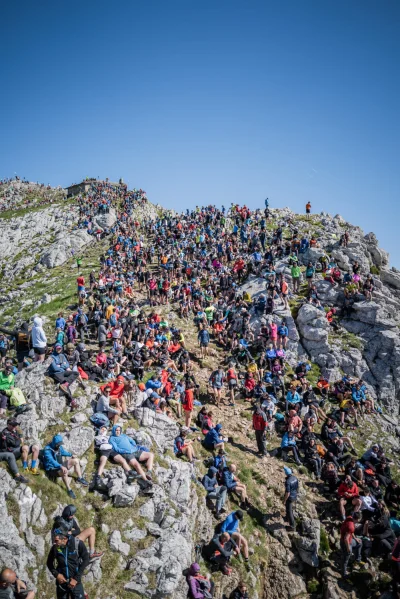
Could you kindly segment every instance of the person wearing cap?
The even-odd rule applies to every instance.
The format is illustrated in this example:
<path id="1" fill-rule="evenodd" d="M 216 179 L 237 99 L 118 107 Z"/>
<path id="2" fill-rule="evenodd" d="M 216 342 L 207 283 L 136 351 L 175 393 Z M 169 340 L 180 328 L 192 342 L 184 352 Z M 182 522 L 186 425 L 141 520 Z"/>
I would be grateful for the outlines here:
<path id="1" fill-rule="evenodd" d="M 174 443 L 174 452 L 177 457 L 182 457 L 180 456 L 185 455 L 190 463 L 194 463 L 195 458 L 193 446 L 193 439 L 187 439 L 188 429 L 184 426 L 180 431 L 179 435 L 175 438 Z"/>
<path id="2" fill-rule="evenodd" d="M 75 517 L 77 510 L 76 506 L 69 504 L 63 510 L 61 516 L 55 516 L 52 529 L 52 536 L 54 536 L 54 531 L 59 528 L 67 529 L 69 535 L 71 535 L 84 542 L 88 541 L 90 560 L 101 557 L 104 552 L 96 552 L 95 548 L 96 532 L 95 528 L 91 527 L 81 530 Z"/>
<path id="3" fill-rule="evenodd" d="M 79 459 L 63 448 L 63 439 L 62 435 L 58 434 L 53 437 L 51 442 L 44 447 L 42 459 L 43 466 L 47 474 L 51 477 L 55 476 L 60 477 L 66 486 L 68 495 L 73 499 L 77 498 L 70 486 L 70 479 L 68 475 L 70 470 L 73 469 L 77 475 L 77 482 L 83 486 L 87 486 L 90 484 L 82 475 Z"/>
<path id="4" fill-rule="evenodd" d="M 52 360 L 48 370 L 48 375 L 57 383 L 59 383 L 60 388 L 71 402 L 71 407 L 74 407 L 74 402 L 69 386 L 78 378 L 79 374 L 78 372 L 73 372 L 67 358 L 63 352 L 63 348 L 61 344 L 55 344 L 53 352 L 51 356 Z"/>
<path id="5" fill-rule="evenodd" d="M 11 364 L 6 363 L 5 368 L 0 371 L 0 416 L 4 415 L 6 411 L 7 407 L 8 398 L 7 391 L 11 390 L 14 385 L 14 381 L 15 377 L 13 373 L 13 368 Z"/>
<path id="6" fill-rule="evenodd" d="M 109 382 L 104 385 L 100 386 L 100 391 L 103 392 L 106 386 L 110 388 L 109 404 L 119 411 L 120 411 L 122 418 L 129 419 L 129 416 L 126 403 L 125 395 L 126 379 L 122 375 L 118 375 L 118 377 L 114 380 Z"/>
<path id="7" fill-rule="evenodd" d="M 37 463 L 39 452 L 39 446 L 35 444 L 30 446 L 22 444 L 23 440 L 22 436 L 18 433 L 17 428 L 20 424 L 13 417 L 7 420 L 7 427 L 0 433 L 0 461 L 6 461 L 16 481 L 27 484 L 29 481 L 26 477 L 20 474 L 18 468 L 16 460 L 22 458 L 24 471 L 29 472 L 34 475 L 39 475 Z M 32 455 L 31 467 L 28 467 L 28 455 Z"/>
<path id="8" fill-rule="evenodd" d="M 286 513 L 286 519 L 289 523 L 290 528 L 295 531 L 295 521 L 293 511 L 293 504 L 296 502 L 298 495 L 299 484 L 296 476 L 294 476 L 293 472 L 289 467 L 285 466 L 283 469 L 286 476 L 285 483 L 285 488 L 284 501 Z"/>
<path id="9" fill-rule="evenodd" d="M 249 557 L 249 553 L 247 540 L 240 533 L 240 523 L 243 519 L 244 515 L 242 510 L 238 509 L 227 516 L 225 520 L 221 523 L 220 530 L 222 532 L 228 532 L 236 543 L 238 548 L 243 554 L 245 561 L 248 561 Z"/>
<path id="10" fill-rule="evenodd" d="M 84 542 L 68 534 L 67 530 L 61 527 L 54 530 L 54 543 L 48 555 L 46 564 L 48 569 L 56 580 L 56 585 L 57 599 L 82 599 L 84 596 L 84 591 L 82 583 L 82 577 L 86 568 L 89 564 L 89 555 Z"/>
<path id="11" fill-rule="evenodd" d="M 211 580 L 207 577 L 202 576 L 200 573 L 200 567 L 198 563 L 192 563 L 187 572 L 186 577 L 186 581 L 189 587 L 188 592 L 188 599 L 209 599 L 213 597 L 214 585 Z"/>

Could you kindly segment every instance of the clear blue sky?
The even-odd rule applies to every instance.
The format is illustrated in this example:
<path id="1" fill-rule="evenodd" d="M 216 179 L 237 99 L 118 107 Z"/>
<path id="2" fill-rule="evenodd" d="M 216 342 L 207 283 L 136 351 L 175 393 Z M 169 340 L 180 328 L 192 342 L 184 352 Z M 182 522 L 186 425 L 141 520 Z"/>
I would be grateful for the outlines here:
<path id="1" fill-rule="evenodd" d="M 382 246 L 391 252 L 392 263 L 400 268 L 400 250 L 398 246 L 400 149 L 399 98 L 400 3 L 396 0 L 285 1 L 281 2 L 231 0 L 139 1 L 72 0 L 68 2 L 23 0 L 3 3 L 1 46 L 1 108 L 0 177 L 14 175 L 65 186 L 85 176 L 124 177 L 130 186 L 143 186 L 152 201 L 177 209 L 208 203 L 244 202 L 252 207 L 261 206 L 268 195 L 273 206 L 302 210 L 309 199 L 315 210 L 337 213 L 377 235 Z"/>

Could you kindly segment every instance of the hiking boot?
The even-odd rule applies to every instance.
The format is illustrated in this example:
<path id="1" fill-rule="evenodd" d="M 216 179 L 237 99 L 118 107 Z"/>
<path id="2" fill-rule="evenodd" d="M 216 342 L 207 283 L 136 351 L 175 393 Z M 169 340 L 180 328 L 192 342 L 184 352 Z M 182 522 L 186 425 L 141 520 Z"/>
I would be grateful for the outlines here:
<path id="1" fill-rule="evenodd" d="M 40 474 L 38 468 L 36 467 L 32 468 L 31 466 L 28 470 L 30 474 L 35 475 L 33 476 L 38 476 Z"/>
<path id="2" fill-rule="evenodd" d="M 92 561 L 101 557 L 104 555 L 104 552 L 98 552 L 94 551 L 93 553 L 90 553 L 89 560 Z"/>
<path id="3" fill-rule="evenodd" d="M 122 413 L 121 416 L 122 418 L 127 420 L 129 419 L 129 415 L 126 413 Z"/>
<path id="4" fill-rule="evenodd" d="M 30 484 L 30 482 L 27 478 L 20 474 L 19 475 L 15 477 L 15 480 L 20 483 L 23 484 Z"/>
<path id="5" fill-rule="evenodd" d="M 70 403 L 70 407 L 72 410 L 77 408 L 78 407 L 78 403 L 77 400 L 73 399 L 72 399 Z"/>
<path id="6" fill-rule="evenodd" d="M 80 387 L 84 390 L 88 389 L 87 388 L 87 387 L 84 383 L 80 381 L 79 384 Z"/>
<path id="7" fill-rule="evenodd" d="M 77 480 L 78 484 L 79 483 L 83 486 L 89 486 L 89 482 L 83 477 L 79 477 Z"/>
<path id="8" fill-rule="evenodd" d="M 76 499 L 76 494 L 72 491 L 74 490 L 70 489 L 67 492 L 68 496 L 73 499 Z"/>

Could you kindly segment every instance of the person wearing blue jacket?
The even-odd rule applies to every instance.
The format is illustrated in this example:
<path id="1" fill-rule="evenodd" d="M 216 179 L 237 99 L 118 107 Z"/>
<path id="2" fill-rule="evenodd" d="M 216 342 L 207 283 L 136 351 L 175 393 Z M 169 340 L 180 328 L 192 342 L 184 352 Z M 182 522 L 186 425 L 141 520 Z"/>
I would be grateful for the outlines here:
<path id="1" fill-rule="evenodd" d="M 214 428 L 210 429 L 206 435 L 203 441 L 203 445 L 206 449 L 213 450 L 220 449 L 224 449 L 224 444 L 225 440 L 221 434 L 222 428 L 222 424 L 217 424 Z"/>
<path id="2" fill-rule="evenodd" d="M 207 474 L 203 477 L 202 482 L 203 486 L 207 493 L 207 500 L 216 500 L 215 511 L 215 516 L 219 518 L 221 511 L 225 511 L 224 506 L 227 496 L 227 488 L 223 485 L 219 485 L 217 478 L 218 469 L 215 467 L 210 467 Z"/>
<path id="3" fill-rule="evenodd" d="M 202 326 L 199 331 L 198 335 L 198 339 L 201 350 L 201 357 L 204 358 L 208 355 L 208 347 L 210 340 L 210 335 L 206 327 L 206 325 L 202 325 Z"/>
<path id="4" fill-rule="evenodd" d="M 143 447 L 138 445 L 134 439 L 122 432 L 122 427 L 119 425 L 114 425 L 109 438 L 109 444 L 112 446 L 111 457 L 117 456 L 121 456 L 129 466 L 131 466 L 144 481 L 152 481 L 152 471 L 154 459 L 154 454 Z M 141 464 L 145 465 L 147 469 L 147 475 L 144 471 Z"/>
<path id="5" fill-rule="evenodd" d="M 249 558 L 248 544 L 246 539 L 240 534 L 240 521 L 243 520 L 244 515 L 242 510 L 236 510 L 227 516 L 220 526 L 220 532 L 226 532 L 230 534 L 233 539 L 236 543 L 239 549 L 243 554 L 245 561 L 247 562 Z"/>
<path id="6" fill-rule="evenodd" d="M 230 492 L 234 492 L 237 494 L 241 501 L 240 507 L 243 509 L 247 509 L 250 505 L 247 495 L 247 490 L 245 485 L 237 478 L 236 473 L 237 469 L 235 464 L 231 464 L 223 469 L 223 482 L 224 484 Z"/>
<path id="7" fill-rule="evenodd" d="M 59 434 L 54 436 L 52 440 L 43 450 L 42 461 L 44 469 L 51 476 L 57 476 L 61 477 L 66 487 L 69 497 L 75 499 L 76 495 L 72 490 L 70 484 L 70 479 L 68 475 L 69 471 L 73 469 L 77 476 L 77 482 L 84 486 L 90 485 L 82 475 L 79 459 L 63 448 L 63 436 Z"/>
<path id="8" fill-rule="evenodd" d="M 48 370 L 48 376 L 52 378 L 57 383 L 59 383 L 61 390 L 67 395 L 68 399 L 72 400 L 72 396 L 69 387 L 79 376 L 79 372 L 74 372 L 70 367 L 69 361 L 63 352 L 63 348 L 61 344 L 57 343 L 51 356 L 52 360 Z"/>
<path id="9" fill-rule="evenodd" d="M 297 447 L 296 439 L 293 432 L 285 432 L 282 439 L 281 444 L 282 458 L 287 462 L 287 455 L 289 451 L 291 451 L 297 464 L 301 466 L 301 463 Z"/>

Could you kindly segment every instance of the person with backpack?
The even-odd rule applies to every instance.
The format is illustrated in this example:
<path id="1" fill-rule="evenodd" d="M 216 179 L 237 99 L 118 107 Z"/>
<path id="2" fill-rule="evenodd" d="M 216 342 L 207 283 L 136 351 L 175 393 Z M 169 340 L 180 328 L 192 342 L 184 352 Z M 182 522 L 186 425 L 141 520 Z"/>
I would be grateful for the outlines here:
<path id="1" fill-rule="evenodd" d="M 192 563 L 186 575 L 186 581 L 189 587 L 188 592 L 188 599 L 212 599 L 214 590 L 214 584 L 208 579 L 210 578 L 205 577 L 200 574 L 200 567 L 198 563 Z"/>
<path id="2" fill-rule="evenodd" d="M 4 365 L 8 349 L 9 349 L 9 341 L 7 337 L 2 333 L 0 333 L 0 363 L 2 367 Z"/>
<path id="3" fill-rule="evenodd" d="M 102 557 L 105 552 L 96 552 L 95 548 L 96 532 L 94 527 L 91 527 L 81 530 L 75 516 L 77 510 L 76 506 L 69 504 L 63 510 L 61 516 L 55 516 L 52 529 L 52 537 L 54 537 L 55 530 L 61 528 L 65 529 L 69 534 L 84 542 L 88 541 L 89 549 L 89 554 L 90 560 Z"/>
<path id="4" fill-rule="evenodd" d="M 286 476 L 285 483 L 285 490 L 284 501 L 286 513 L 286 519 L 289 523 L 290 528 L 294 531 L 295 529 L 295 521 L 293 511 L 293 505 L 296 501 L 298 496 L 299 483 L 297 477 L 293 475 L 293 473 L 291 469 L 285 466 L 283 470 Z"/>
<path id="5" fill-rule="evenodd" d="M 24 366 L 25 359 L 29 357 L 29 352 L 32 346 L 31 343 L 31 335 L 28 322 L 23 322 L 18 329 L 12 330 L 2 327 L 0 327 L 0 332 L 4 333 L 13 337 L 15 341 L 15 346 L 18 365 L 18 370 L 21 371 Z"/>
<path id="6" fill-rule="evenodd" d="M 207 473 L 202 479 L 202 483 L 207 493 L 206 500 L 216 500 L 215 509 L 215 514 L 216 518 L 220 518 L 221 512 L 225 511 L 224 507 L 227 497 L 227 488 L 223 485 L 219 485 L 217 477 L 218 471 L 217 467 L 211 466 Z"/>
<path id="7" fill-rule="evenodd" d="M 72 535 L 69 535 L 67 530 L 63 528 L 58 528 L 54 530 L 54 543 L 48 555 L 46 564 L 48 569 L 56 580 L 56 587 L 57 599 L 83 599 L 84 595 L 84 591 L 82 583 L 82 577 L 85 570 L 89 563 L 89 554 L 83 541 Z"/>
<path id="8" fill-rule="evenodd" d="M 252 419 L 258 450 L 258 454 L 262 457 L 267 457 L 268 453 L 266 445 L 266 430 L 268 427 L 268 418 L 262 407 L 258 406 L 254 410 Z"/>

